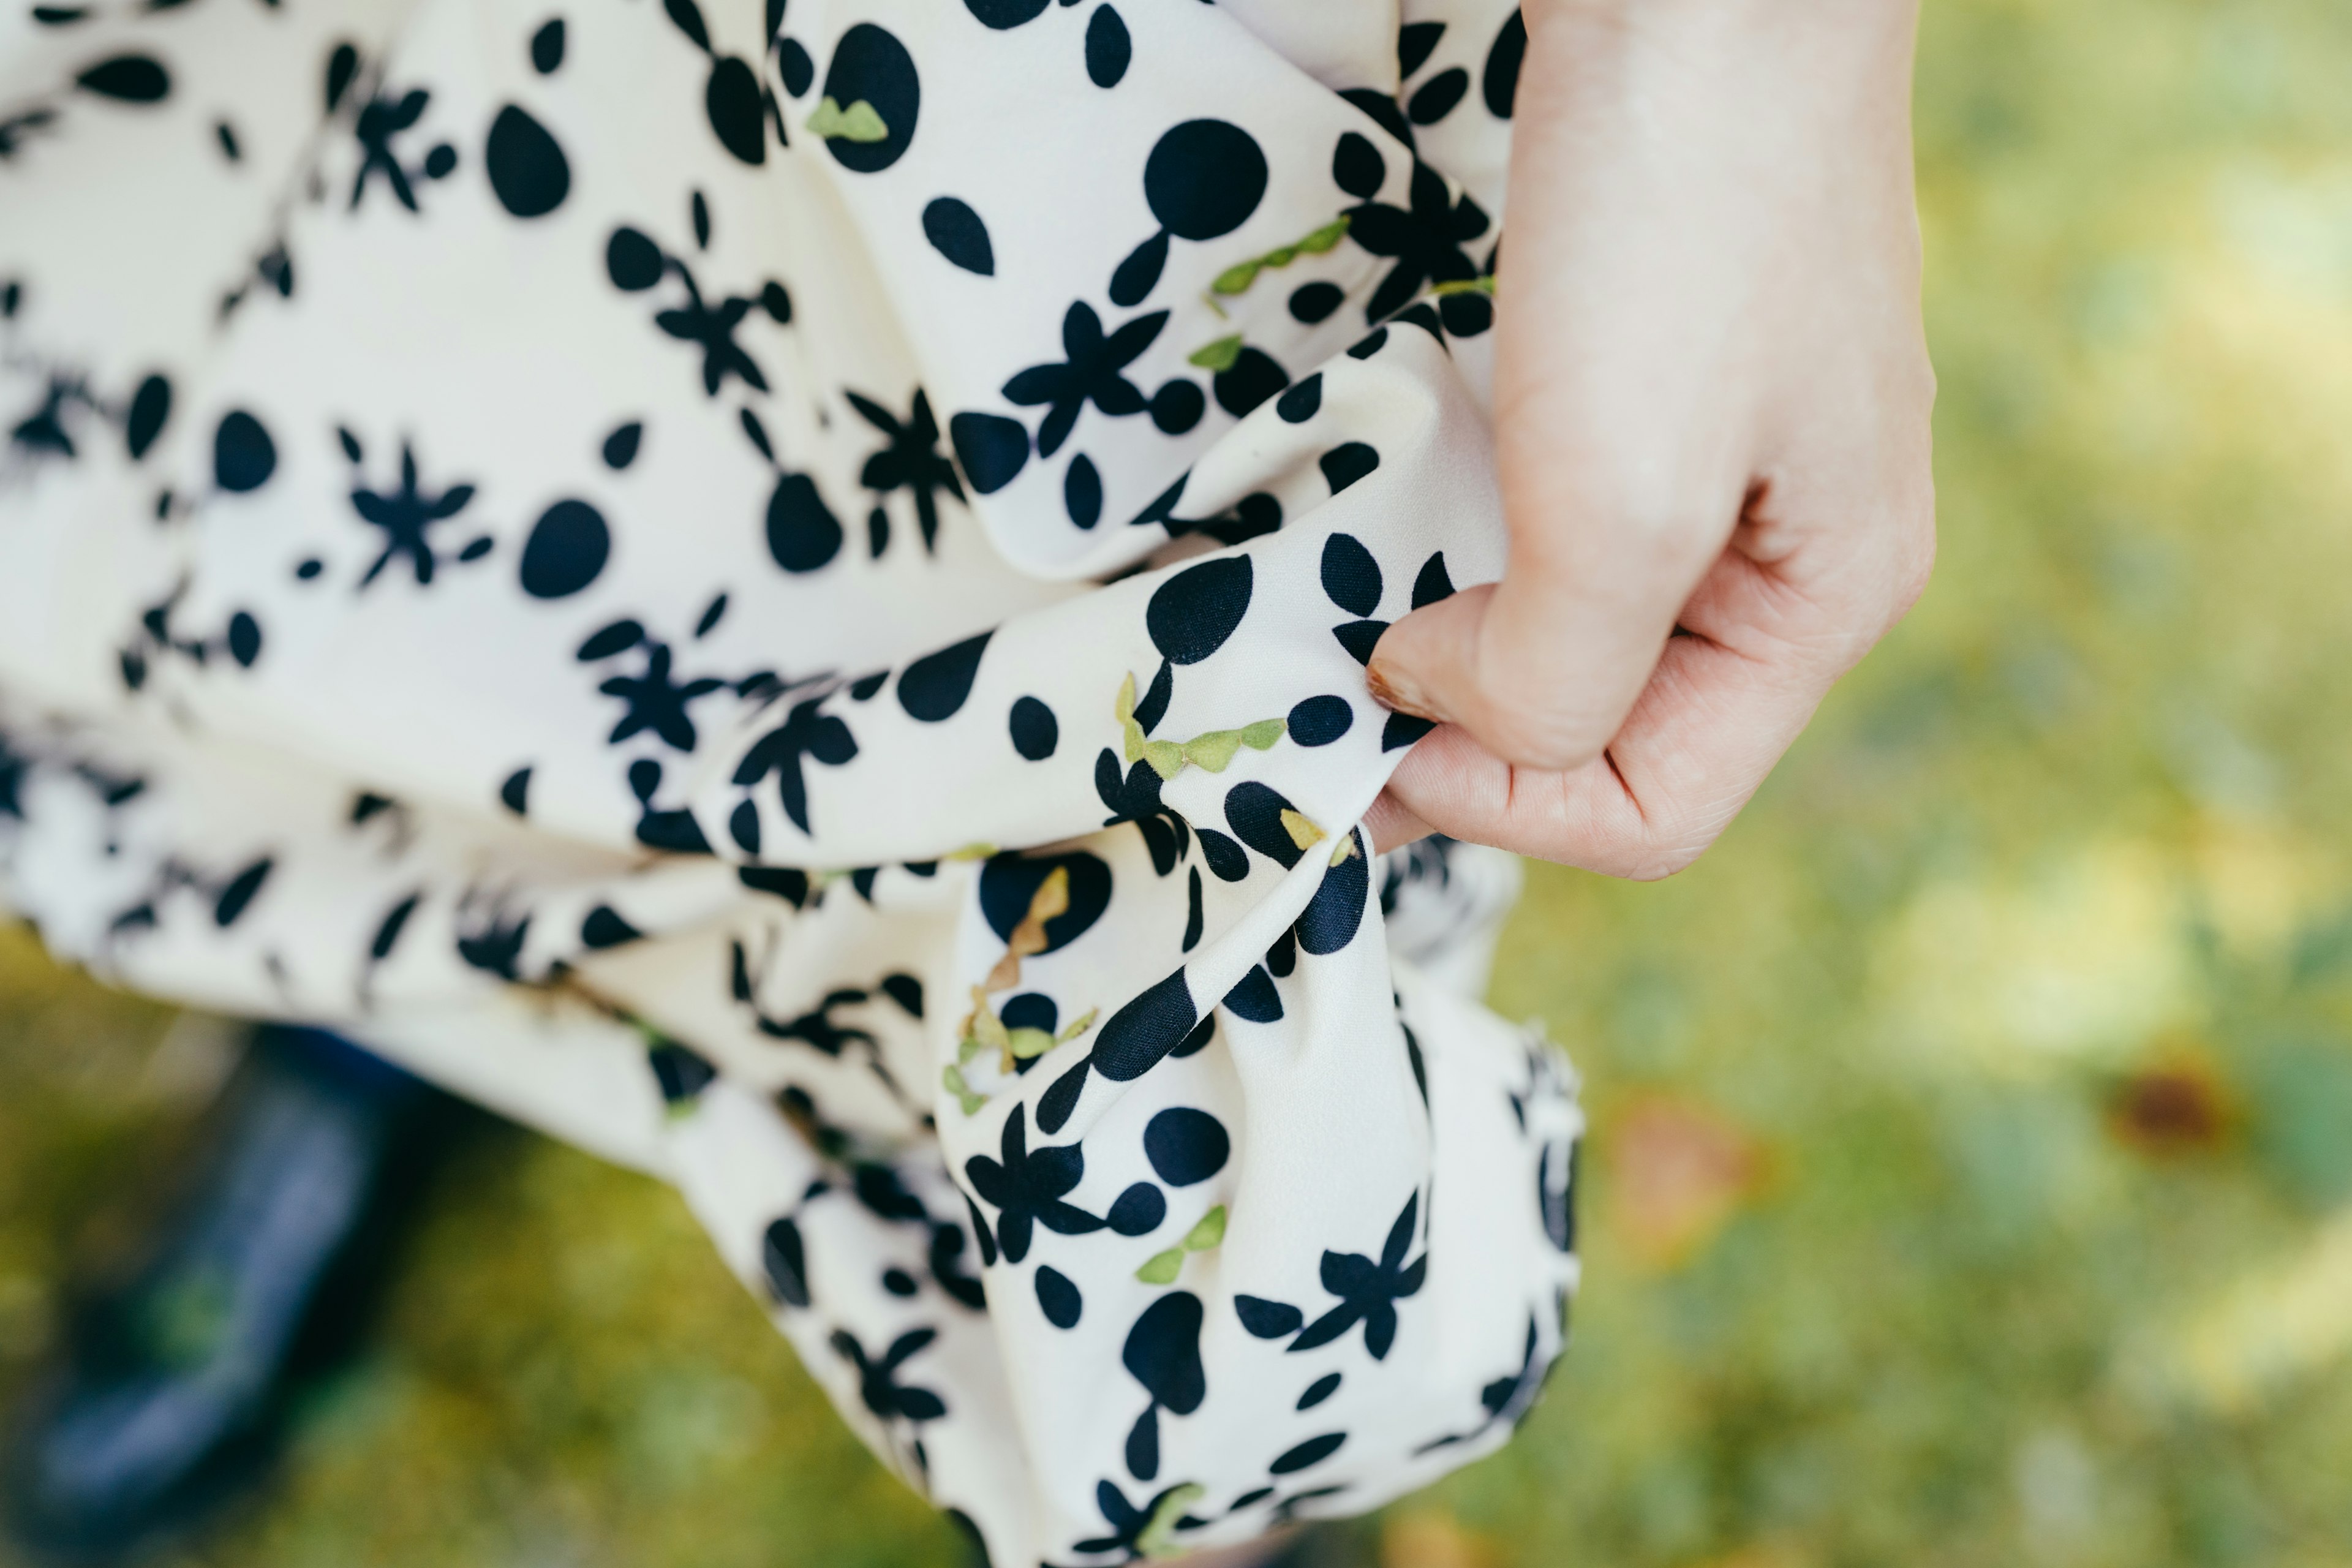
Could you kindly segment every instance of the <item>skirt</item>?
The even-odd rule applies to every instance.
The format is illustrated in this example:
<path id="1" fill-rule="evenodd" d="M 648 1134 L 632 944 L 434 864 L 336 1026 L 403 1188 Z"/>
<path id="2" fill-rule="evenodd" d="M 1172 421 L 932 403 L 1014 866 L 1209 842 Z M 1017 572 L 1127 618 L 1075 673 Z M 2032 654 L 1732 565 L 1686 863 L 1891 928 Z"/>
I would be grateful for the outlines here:
<path id="1" fill-rule="evenodd" d="M 1438 842 L 1377 858 L 1358 823 L 1424 724 L 1370 701 L 1362 666 L 1388 622 L 1504 566 L 1487 405 L 1494 272 L 1524 25 L 1504 0 L 62 0 L 0 16 L 0 896 L 59 953 L 114 983 L 205 1007 L 326 1024 L 476 1100 L 672 1183 L 865 1440 L 1003 1563 L 1123 1562 L 1244 1541 L 1283 1521 L 1371 1508 L 1505 1442 L 1559 1350 L 1578 1268 L 1570 1206 L 1580 1121 L 1565 1060 L 1473 999 L 1517 870 L 1506 856 Z"/>

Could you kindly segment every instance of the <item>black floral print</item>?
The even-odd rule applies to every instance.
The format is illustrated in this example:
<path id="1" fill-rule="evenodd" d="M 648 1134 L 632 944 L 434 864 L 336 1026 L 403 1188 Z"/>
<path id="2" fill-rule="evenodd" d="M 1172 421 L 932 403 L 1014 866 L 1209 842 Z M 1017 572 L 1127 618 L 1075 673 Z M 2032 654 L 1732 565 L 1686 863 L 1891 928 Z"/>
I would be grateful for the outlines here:
<path id="1" fill-rule="evenodd" d="M 1361 661 L 1396 617 L 1500 573 L 1506 537 L 1481 471 L 1507 128 L 1525 39 L 1508 0 L 1435 0 L 1388 28 L 1304 11 L 1272 42 L 1216 7 L 1039 0 L 413 0 L 398 16 L 352 0 L 159 5 L 47 6 L 0 47 L 0 900 L 110 983 L 260 1016 L 335 1016 L 364 1045 L 679 1189 L 725 1258 L 852 1425 L 999 1563 L 1100 1568 L 1370 1506 L 1505 1442 L 1557 1362 L 1578 1273 L 1575 1081 L 1559 1055 L 1474 1004 L 1515 877 L 1508 858 L 1455 844 L 1374 858 L 1360 819 L 1420 730 L 1371 701 Z M 124 238 L 155 212 L 175 214 L 166 245 Z"/>

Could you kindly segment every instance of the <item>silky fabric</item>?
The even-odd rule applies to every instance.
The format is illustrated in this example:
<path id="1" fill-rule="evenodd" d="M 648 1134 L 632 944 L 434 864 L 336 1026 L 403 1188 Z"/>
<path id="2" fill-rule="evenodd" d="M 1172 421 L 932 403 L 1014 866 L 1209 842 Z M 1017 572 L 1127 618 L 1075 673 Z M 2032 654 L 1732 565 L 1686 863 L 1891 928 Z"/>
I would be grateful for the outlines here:
<path id="1" fill-rule="evenodd" d="M 192 0 L 6 5 L 0 40 L 0 894 L 59 952 L 114 983 L 214 1009 L 325 1023 L 482 1102 L 673 1182 L 866 1441 L 1005 1563 L 1118 1562 L 1249 1539 L 1276 1521 L 1367 1509 L 1504 1442 L 1557 1354 L 1578 1269 L 1569 1203 L 1580 1121 L 1565 1061 L 1470 999 L 1516 873 L 1505 857 L 1442 843 L 1377 860 L 1357 824 L 1423 725 L 1370 701 L 1362 665 L 1387 623 L 1504 566 L 1486 399 L 1507 140 L 1525 29 L 1494 0 Z"/>

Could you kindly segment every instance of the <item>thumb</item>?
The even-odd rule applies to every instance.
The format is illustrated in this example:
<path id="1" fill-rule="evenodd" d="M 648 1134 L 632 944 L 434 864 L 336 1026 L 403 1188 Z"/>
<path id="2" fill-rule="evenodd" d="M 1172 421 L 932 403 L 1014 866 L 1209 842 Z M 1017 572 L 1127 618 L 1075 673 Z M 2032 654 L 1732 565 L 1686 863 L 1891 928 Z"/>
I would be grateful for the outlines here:
<path id="1" fill-rule="evenodd" d="M 1612 560 L 1588 551 L 1580 572 L 1539 561 L 1514 562 L 1502 583 L 1465 590 L 1401 618 L 1380 638 L 1368 669 L 1368 682 L 1376 700 L 1400 711 L 1463 727 L 1497 759 L 1549 772 L 1578 768 L 1600 754 L 1619 730 L 1656 666 L 1679 611 L 1708 563 L 1706 540 L 1678 529 L 1652 538 L 1651 548 L 1625 548 L 1638 533 L 1618 532 Z"/>

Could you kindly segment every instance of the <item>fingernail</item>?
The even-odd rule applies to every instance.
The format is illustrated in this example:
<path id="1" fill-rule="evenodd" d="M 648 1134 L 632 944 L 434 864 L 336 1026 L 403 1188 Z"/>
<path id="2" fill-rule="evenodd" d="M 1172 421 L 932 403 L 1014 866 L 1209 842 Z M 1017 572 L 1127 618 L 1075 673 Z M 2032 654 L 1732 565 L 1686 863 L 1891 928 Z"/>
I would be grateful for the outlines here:
<path id="1" fill-rule="evenodd" d="M 1442 721 L 1412 675 L 1376 657 L 1366 671 L 1367 686 L 1375 701 L 1390 710 L 1433 721 Z"/>

